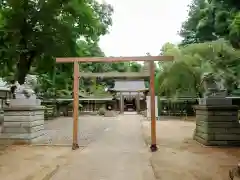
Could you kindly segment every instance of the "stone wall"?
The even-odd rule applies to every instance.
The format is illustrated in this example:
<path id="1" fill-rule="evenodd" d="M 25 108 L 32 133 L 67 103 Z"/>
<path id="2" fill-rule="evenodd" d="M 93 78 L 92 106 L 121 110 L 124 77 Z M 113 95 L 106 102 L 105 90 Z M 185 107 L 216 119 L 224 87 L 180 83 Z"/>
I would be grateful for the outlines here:
<path id="1" fill-rule="evenodd" d="M 240 144 L 240 127 L 238 119 L 238 107 L 233 105 L 223 105 L 215 106 L 199 105 L 195 107 L 196 111 L 196 128 L 194 134 L 194 139 L 199 142 L 205 145 L 214 146 L 239 146 Z"/>

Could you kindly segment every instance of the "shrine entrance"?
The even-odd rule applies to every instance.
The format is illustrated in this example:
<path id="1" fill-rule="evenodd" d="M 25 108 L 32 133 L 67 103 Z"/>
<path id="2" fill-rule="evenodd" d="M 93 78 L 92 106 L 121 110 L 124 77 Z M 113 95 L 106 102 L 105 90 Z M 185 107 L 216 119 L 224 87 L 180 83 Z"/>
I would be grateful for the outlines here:
<path id="1" fill-rule="evenodd" d="M 73 91 L 74 96 L 73 103 L 73 136 L 72 149 L 74 150 L 79 148 L 78 141 L 78 130 L 79 108 L 79 78 L 81 77 L 81 73 L 79 71 L 79 63 L 90 62 L 106 62 L 110 63 L 119 62 L 140 61 L 144 61 L 149 62 L 150 89 L 150 93 L 151 115 L 151 145 L 150 147 L 151 151 L 157 151 L 156 136 L 156 125 L 155 104 L 155 93 L 154 89 L 155 85 L 154 83 L 155 71 L 155 66 L 154 61 L 172 61 L 174 57 L 170 56 L 140 56 L 138 57 L 83 57 L 75 58 L 71 57 L 65 58 L 56 58 L 56 62 L 59 63 L 73 63 L 74 65 L 74 69 L 73 78 L 74 76 Z M 120 97 L 121 107 L 123 107 L 124 103 L 122 92 L 121 93 Z M 136 97 L 139 97 L 139 93 L 143 91 L 144 90 L 138 90 L 137 92 L 138 96 Z M 122 73 L 117 73 L 120 74 Z"/>
<path id="2" fill-rule="evenodd" d="M 128 111 L 132 112 L 133 111 L 137 111 L 136 107 L 136 103 L 135 100 L 136 102 L 135 98 L 130 98 L 124 97 L 124 111 Z"/>

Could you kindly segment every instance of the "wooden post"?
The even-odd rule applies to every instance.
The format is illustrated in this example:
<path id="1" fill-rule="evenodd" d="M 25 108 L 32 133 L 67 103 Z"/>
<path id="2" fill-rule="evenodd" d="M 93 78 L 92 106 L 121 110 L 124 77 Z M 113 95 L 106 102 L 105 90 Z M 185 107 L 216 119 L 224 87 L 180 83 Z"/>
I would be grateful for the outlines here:
<path id="1" fill-rule="evenodd" d="M 78 141 L 78 117 L 79 101 L 79 66 L 78 62 L 74 62 L 74 82 L 73 86 L 74 93 L 73 110 L 73 138 L 72 149 L 74 150 L 79 148 Z"/>
<path id="2" fill-rule="evenodd" d="M 136 98 L 136 105 L 137 113 L 140 113 L 140 95 L 138 91 Z"/>
<path id="3" fill-rule="evenodd" d="M 155 105 L 155 87 L 154 83 L 155 73 L 155 67 L 154 67 L 155 65 L 153 60 L 151 63 L 150 61 L 150 94 L 151 98 L 150 102 L 151 106 L 151 144 L 150 148 L 152 152 L 153 152 L 157 151 L 156 138 L 156 122 Z"/>
<path id="4" fill-rule="evenodd" d="M 122 92 L 120 92 L 120 113 L 124 113 L 124 98 Z"/>

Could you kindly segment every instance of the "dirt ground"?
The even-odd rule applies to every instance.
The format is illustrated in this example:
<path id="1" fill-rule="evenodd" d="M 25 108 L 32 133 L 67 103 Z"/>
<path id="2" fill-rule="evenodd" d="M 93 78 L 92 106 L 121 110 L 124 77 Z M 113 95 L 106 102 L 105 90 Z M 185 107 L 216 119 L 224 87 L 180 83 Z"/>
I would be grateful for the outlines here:
<path id="1" fill-rule="evenodd" d="M 39 180 L 43 177 L 50 172 L 54 171 L 57 167 L 57 166 L 65 161 L 65 156 L 71 152 L 71 147 L 61 147 L 33 146 L 12 146 L 0 151 L 0 180 Z"/>
<path id="2" fill-rule="evenodd" d="M 218 148 L 206 147 L 197 143 L 192 139 L 193 131 L 195 127 L 195 123 L 192 121 L 175 120 L 167 119 L 169 120 L 164 119 L 157 122 L 157 143 L 159 146 L 159 151 L 155 153 L 152 153 L 151 162 L 155 174 L 156 180 L 174 180 L 178 179 L 181 180 L 228 180 L 228 172 L 231 168 L 236 166 L 240 159 L 240 148 Z M 147 143 L 150 144 L 150 121 L 142 121 L 143 127 L 144 137 Z"/>
<path id="3" fill-rule="evenodd" d="M 39 180 L 47 174 L 52 172 L 57 168 L 59 164 L 64 164 L 67 160 L 71 151 L 72 137 L 72 118 L 59 117 L 53 120 L 45 121 L 45 139 L 35 144 L 42 144 L 41 146 L 37 145 L 33 146 L 12 146 L 7 148 L 0 146 L 0 180 Z M 113 125 L 111 118 L 94 116 L 80 116 L 79 119 L 79 144 L 81 149 L 85 147 L 90 143 L 100 138 L 104 133 L 106 128 Z M 48 145 L 50 146 L 44 146 L 43 144 Z"/>

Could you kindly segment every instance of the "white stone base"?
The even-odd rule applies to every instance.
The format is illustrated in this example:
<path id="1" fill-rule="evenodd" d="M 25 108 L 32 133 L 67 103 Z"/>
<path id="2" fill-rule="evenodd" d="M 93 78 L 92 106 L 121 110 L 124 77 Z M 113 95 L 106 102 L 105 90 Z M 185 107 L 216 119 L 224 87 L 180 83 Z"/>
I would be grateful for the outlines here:
<path id="1" fill-rule="evenodd" d="M 0 135 L 0 144 L 29 144 L 34 143 L 44 135 L 44 107 L 42 106 L 37 106 L 33 107 L 27 106 L 16 106 L 14 107 L 9 107 L 4 109 L 4 120 L 1 134 Z"/>

